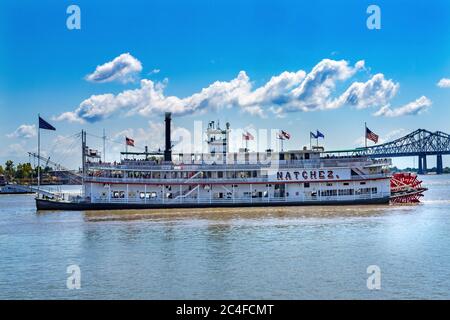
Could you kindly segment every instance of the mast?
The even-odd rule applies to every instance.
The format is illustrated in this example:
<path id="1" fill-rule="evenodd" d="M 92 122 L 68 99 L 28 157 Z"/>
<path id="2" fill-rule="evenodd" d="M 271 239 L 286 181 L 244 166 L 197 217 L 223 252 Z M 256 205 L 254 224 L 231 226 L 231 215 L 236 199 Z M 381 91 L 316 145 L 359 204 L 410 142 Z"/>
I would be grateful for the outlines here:
<path id="1" fill-rule="evenodd" d="M 39 122 L 40 114 L 38 114 L 38 158 L 37 177 L 38 191 L 40 188 L 40 177 L 41 173 L 40 166 L 40 127 Z"/>
<path id="2" fill-rule="evenodd" d="M 106 133 L 104 128 L 103 131 L 103 138 L 102 136 L 103 140 L 103 162 L 106 162 L 106 146 L 105 148 L 106 142 Z"/>
<path id="3" fill-rule="evenodd" d="M 82 183 L 84 186 L 84 182 L 86 171 L 86 167 L 85 163 L 86 157 L 86 133 L 83 129 L 81 132 L 82 144 Z"/>

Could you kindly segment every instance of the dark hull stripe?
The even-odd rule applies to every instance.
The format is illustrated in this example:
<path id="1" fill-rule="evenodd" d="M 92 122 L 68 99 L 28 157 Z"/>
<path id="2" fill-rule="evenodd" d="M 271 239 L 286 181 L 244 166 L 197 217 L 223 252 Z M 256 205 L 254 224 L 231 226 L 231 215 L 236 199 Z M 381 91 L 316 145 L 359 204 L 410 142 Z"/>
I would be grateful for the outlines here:
<path id="1" fill-rule="evenodd" d="M 37 210 L 57 210 L 74 211 L 97 210 L 117 210 L 140 209 L 192 208 L 209 208 L 232 207 L 263 207 L 286 206 L 305 206 L 340 205 L 354 205 L 377 204 L 388 204 L 390 197 L 383 197 L 385 198 L 351 200 L 329 201 L 318 201 L 296 202 L 274 202 L 268 203 L 264 202 L 256 203 L 182 203 L 160 204 L 147 204 L 125 203 L 75 203 L 59 202 L 41 199 L 36 199 Z"/>

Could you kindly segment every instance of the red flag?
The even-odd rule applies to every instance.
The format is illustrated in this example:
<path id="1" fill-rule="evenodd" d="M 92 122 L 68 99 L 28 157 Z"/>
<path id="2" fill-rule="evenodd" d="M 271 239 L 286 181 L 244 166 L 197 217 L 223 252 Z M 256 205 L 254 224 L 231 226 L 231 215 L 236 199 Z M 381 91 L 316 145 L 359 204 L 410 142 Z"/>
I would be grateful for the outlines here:
<path id="1" fill-rule="evenodd" d="M 133 139 L 126 137 L 126 145 L 131 146 L 135 147 L 134 146 L 134 139 Z"/>
<path id="2" fill-rule="evenodd" d="M 254 137 L 248 132 L 247 132 L 241 136 L 244 138 L 242 139 L 247 140 L 254 140 Z"/>

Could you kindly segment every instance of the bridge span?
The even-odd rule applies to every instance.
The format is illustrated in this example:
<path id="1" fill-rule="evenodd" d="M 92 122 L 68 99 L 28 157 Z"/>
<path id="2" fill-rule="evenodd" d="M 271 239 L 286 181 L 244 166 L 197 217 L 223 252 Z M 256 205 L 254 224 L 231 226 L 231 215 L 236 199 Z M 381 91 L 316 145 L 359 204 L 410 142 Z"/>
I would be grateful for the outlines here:
<path id="1" fill-rule="evenodd" d="M 443 165 L 442 156 L 450 154 L 450 135 L 446 133 L 439 131 L 432 132 L 424 129 L 417 129 L 415 131 L 393 141 L 368 147 L 358 148 L 351 150 L 351 153 L 355 155 L 366 155 L 372 157 L 403 157 L 418 156 L 418 173 L 422 174 L 427 172 L 427 156 L 436 156 L 436 174 L 443 174 Z"/>

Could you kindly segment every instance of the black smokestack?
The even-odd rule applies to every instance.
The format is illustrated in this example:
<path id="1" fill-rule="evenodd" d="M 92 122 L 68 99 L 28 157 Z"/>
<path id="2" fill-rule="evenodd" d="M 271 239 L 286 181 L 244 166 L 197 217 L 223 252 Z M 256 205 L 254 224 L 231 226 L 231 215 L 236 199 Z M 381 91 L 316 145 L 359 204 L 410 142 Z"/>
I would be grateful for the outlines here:
<path id="1" fill-rule="evenodd" d="M 164 160 L 167 161 L 172 161 L 171 140 L 171 113 L 166 111 L 165 116 L 165 143 Z"/>

